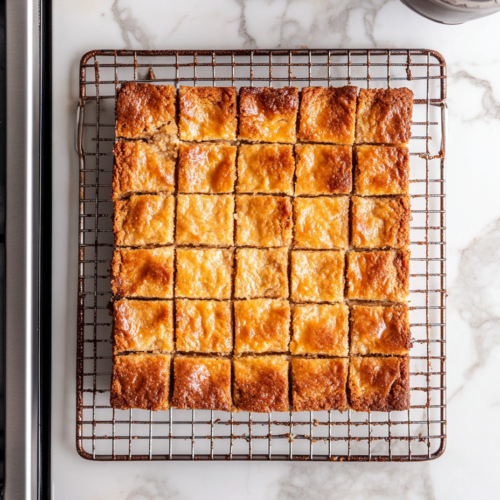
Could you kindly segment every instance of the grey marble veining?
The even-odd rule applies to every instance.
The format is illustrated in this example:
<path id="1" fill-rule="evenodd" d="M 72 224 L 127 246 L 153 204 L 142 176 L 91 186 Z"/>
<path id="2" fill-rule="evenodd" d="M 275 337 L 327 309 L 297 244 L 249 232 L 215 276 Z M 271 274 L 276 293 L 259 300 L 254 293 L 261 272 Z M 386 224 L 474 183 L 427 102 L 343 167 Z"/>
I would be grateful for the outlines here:
<path id="1" fill-rule="evenodd" d="M 500 137 L 500 15 L 453 27 L 438 25 L 421 18 L 395 0 L 185 0 L 181 2 L 170 0 L 54 0 L 54 192 L 61 194 L 54 198 L 54 244 L 53 309 L 54 366 L 53 387 L 53 465 L 54 499 L 202 500 L 241 499 L 287 500 L 366 499 L 452 500 L 497 498 L 498 450 L 500 443 L 500 243 L 500 162 L 497 145 Z M 78 93 L 77 76 L 79 57 L 88 50 L 99 48 L 293 48 L 298 47 L 420 47 L 437 49 L 447 58 L 449 73 L 449 140 L 447 146 L 448 336 L 449 442 L 444 456 L 435 462 L 406 464 L 316 463 L 91 463 L 77 456 L 74 443 L 75 385 L 77 217 L 77 159 L 73 148 L 74 116 Z"/>

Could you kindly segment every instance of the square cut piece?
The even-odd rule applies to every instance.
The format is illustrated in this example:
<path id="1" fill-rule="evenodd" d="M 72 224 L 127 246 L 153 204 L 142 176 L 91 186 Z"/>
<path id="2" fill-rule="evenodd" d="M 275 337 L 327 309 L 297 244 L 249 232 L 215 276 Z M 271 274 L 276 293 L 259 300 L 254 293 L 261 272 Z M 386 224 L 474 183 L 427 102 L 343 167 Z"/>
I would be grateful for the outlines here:
<path id="1" fill-rule="evenodd" d="M 278 248 L 269 250 L 257 249 L 238 249 L 236 254 L 235 298 L 288 298 L 288 278 L 287 274 L 288 262 L 287 248 Z"/>
<path id="2" fill-rule="evenodd" d="M 233 343 L 232 334 L 232 317 L 231 304 L 227 302 L 200 300 L 187 300 L 177 299 L 176 304 L 176 345 L 177 351 L 188 352 L 217 353 L 231 353 Z"/>
<path id="3" fill-rule="evenodd" d="M 177 204 L 177 214 L 176 243 L 181 244 L 224 246 L 233 246 L 234 218 L 234 199 L 232 195 L 178 195 Z"/>
<path id="4" fill-rule="evenodd" d="M 178 153 L 178 145 L 176 141 L 172 141 L 161 144 L 150 144 L 143 142 L 132 142 L 118 141 L 114 147 L 114 165 L 112 183 L 112 196 L 114 200 L 133 194 L 156 193 L 160 192 L 173 193 L 175 186 L 175 169 Z"/>
<path id="5" fill-rule="evenodd" d="M 322 302 L 326 301 L 331 302 L 342 301 L 344 293 L 344 253 L 337 251 L 324 251 L 320 252 L 302 251 L 294 251 L 292 254 L 292 268 L 291 272 L 292 288 L 292 300 L 296 302 Z"/>
<path id="6" fill-rule="evenodd" d="M 409 150 L 405 147 L 375 146 L 366 146 L 356 146 L 355 190 L 355 194 L 360 195 L 390 195 L 405 194 L 409 192 L 410 161 Z"/>
<path id="7" fill-rule="evenodd" d="M 294 198 L 294 217 L 295 221 L 294 240 L 294 246 L 298 248 L 327 249 L 337 248 L 346 249 L 348 245 L 349 197 L 315 197 L 313 198 Z"/>
<path id="8" fill-rule="evenodd" d="M 232 266 L 233 255 L 231 250 L 213 249 L 185 249 L 178 248 L 176 262 L 177 269 L 176 284 L 176 296 L 190 298 L 200 298 L 229 299 L 231 295 L 231 288 Z"/>
<path id="9" fill-rule="evenodd" d="M 287 352 L 289 343 L 290 313 L 290 307 L 288 301 L 263 299 L 234 301 L 235 327 L 235 353 Z"/>
<path id="10" fill-rule="evenodd" d="M 352 221 L 351 242 L 353 247 L 370 249 L 377 248 L 406 248 L 409 244 L 410 222 L 411 215 L 410 199 L 407 195 L 401 198 L 363 197 L 352 197 Z"/>
<path id="11" fill-rule="evenodd" d="M 407 410 L 410 405 L 409 357 L 352 357 L 350 363 L 349 385 L 350 395 L 350 406 L 355 411 L 400 411 Z"/>
<path id="12" fill-rule="evenodd" d="M 349 313 L 349 309 L 345 304 L 323 305 L 295 305 L 293 312 L 293 337 L 290 346 L 290 350 L 292 354 L 318 354 L 344 357 L 348 355 Z"/>
<path id="13" fill-rule="evenodd" d="M 115 355 L 124 351 L 164 351 L 169 352 L 173 350 L 174 346 L 173 307 L 171 301 L 145 301 L 121 299 L 113 303 L 113 346 Z"/>
<path id="14" fill-rule="evenodd" d="M 411 129 L 413 105 L 413 92 L 407 88 L 394 88 L 392 89 L 360 89 L 358 103 L 356 129 L 356 143 L 387 144 L 407 144 L 411 136 Z"/>
<path id="15" fill-rule="evenodd" d="M 231 411 L 231 363 L 229 359 L 222 358 L 192 357 L 179 357 L 174 358 L 174 389 L 171 403 L 173 407 L 181 409 L 197 409 L 227 411 Z"/>
<path id="16" fill-rule="evenodd" d="M 292 386 L 292 411 L 310 411 L 337 410 L 343 411 L 348 408 L 346 390 L 348 370 L 348 359 L 299 359 L 295 358 L 291 360 Z"/>
<path id="17" fill-rule="evenodd" d="M 292 235 L 292 205 L 289 197 L 243 195 L 236 196 L 236 245 L 241 246 L 252 246 L 263 247 L 286 246 L 290 244 Z"/>
<path id="18" fill-rule="evenodd" d="M 352 148 L 347 146 L 302 144 L 295 147 L 296 155 L 296 174 L 295 195 L 347 194 L 351 192 L 352 188 Z"/>
<path id="19" fill-rule="evenodd" d="M 373 354 L 396 355 L 404 355 L 408 354 L 411 344 L 411 338 L 408 309 L 407 305 L 396 305 L 387 307 L 355 306 L 351 309 L 351 353 L 362 355 Z"/>
<path id="20" fill-rule="evenodd" d="M 115 356 L 113 362 L 110 402 L 112 408 L 123 410 L 131 409 L 156 410 L 167 410 L 169 406 L 170 364 L 171 359 L 169 355 L 140 353 L 123 356 Z"/>
<path id="21" fill-rule="evenodd" d="M 302 97 L 300 107 L 300 115 L 299 138 L 302 141 L 342 144 L 352 145 L 354 141 L 357 87 L 345 86 L 340 88 L 308 87 L 302 89 Z"/>
<path id="22" fill-rule="evenodd" d="M 157 134 L 168 135 L 177 133 L 177 127 L 175 118 L 176 112 L 176 92 L 175 87 L 131 82 L 127 82 L 122 84 L 118 94 L 116 105 L 116 136 L 132 139 L 144 138 L 148 139 Z"/>
<path id="23" fill-rule="evenodd" d="M 239 148 L 238 157 L 238 179 L 236 187 L 236 191 L 242 193 L 281 193 L 290 195 L 293 194 L 293 178 L 295 167 L 295 162 L 293 154 L 293 146 L 280 144 L 260 144 L 246 145 L 242 144 Z"/>
<path id="24" fill-rule="evenodd" d="M 409 293 L 409 267 L 410 252 L 406 250 L 389 250 L 387 251 L 361 252 L 352 252 L 348 254 L 348 266 L 347 273 L 348 289 L 347 293 L 349 299 L 361 300 L 406 301 Z"/>
<path id="25" fill-rule="evenodd" d="M 172 298 L 173 292 L 174 253 L 172 247 L 162 247 L 151 249 L 118 249 L 114 251 L 111 266 L 111 281 L 113 294 L 125 297 L 148 298 Z"/>
<path id="26" fill-rule="evenodd" d="M 228 87 L 190 87 L 182 86 L 179 92 L 179 106 L 180 110 L 179 121 L 179 132 L 181 140 L 188 141 L 234 140 L 236 136 L 237 120 L 236 116 L 237 108 L 236 102 L 237 92 L 236 88 Z"/>
<path id="27" fill-rule="evenodd" d="M 289 362 L 284 356 L 266 356 L 256 357 L 252 356 L 239 358 L 234 361 L 234 404 L 237 411 L 243 411 L 265 413 L 289 410 L 289 384 L 288 380 Z"/>
<path id="28" fill-rule="evenodd" d="M 201 144 L 181 144 L 179 148 L 179 158 L 178 189 L 180 193 L 225 193 L 232 192 L 236 176 L 236 147 L 225 143 L 203 143 Z"/>
<path id="29" fill-rule="evenodd" d="M 240 93 L 239 138 L 247 141 L 258 142 L 296 143 L 296 131 L 297 113 L 299 105 L 299 93 L 296 87 L 273 88 L 265 87 L 242 87 Z"/>
<path id="30" fill-rule="evenodd" d="M 155 244 L 163 245 L 173 243 L 174 221 L 174 207 L 175 203 L 174 196 L 161 195 L 134 195 L 127 199 L 115 201 L 114 223 L 113 230 L 115 237 L 115 246 L 127 246 L 134 247 Z"/>

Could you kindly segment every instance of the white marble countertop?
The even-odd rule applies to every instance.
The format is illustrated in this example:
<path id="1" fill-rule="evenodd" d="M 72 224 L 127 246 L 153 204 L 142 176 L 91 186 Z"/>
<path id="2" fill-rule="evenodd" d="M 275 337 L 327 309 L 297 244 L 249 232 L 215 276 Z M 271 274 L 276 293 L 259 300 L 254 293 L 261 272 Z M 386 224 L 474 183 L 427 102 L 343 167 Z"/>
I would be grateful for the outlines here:
<path id="1" fill-rule="evenodd" d="M 54 261 L 53 294 L 53 499 L 159 500 L 164 499 L 316 499 L 443 499 L 497 498 L 498 451 L 500 444 L 500 211 L 498 188 L 500 184 L 500 163 L 497 146 L 500 139 L 500 14 L 459 26 L 440 26 L 416 15 L 396 0 L 166 0 L 54 0 Z M 449 130 L 447 176 L 448 308 L 448 445 L 444 456 L 433 462 L 408 464 L 342 463 L 101 463 L 87 462 L 77 455 L 75 445 L 75 378 L 77 263 L 77 159 L 73 144 L 75 111 L 78 95 L 78 67 L 80 56 L 88 50 L 102 48 L 196 49 L 239 48 L 301 48 L 375 47 L 430 48 L 440 51 L 447 60 L 449 75 Z"/>

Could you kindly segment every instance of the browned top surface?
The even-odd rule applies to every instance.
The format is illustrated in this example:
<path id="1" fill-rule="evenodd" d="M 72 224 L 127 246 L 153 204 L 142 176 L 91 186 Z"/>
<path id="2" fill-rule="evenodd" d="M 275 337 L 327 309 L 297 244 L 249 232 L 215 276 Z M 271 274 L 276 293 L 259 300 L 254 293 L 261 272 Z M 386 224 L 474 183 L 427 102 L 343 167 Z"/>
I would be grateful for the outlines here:
<path id="1" fill-rule="evenodd" d="M 227 411 L 231 410 L 231 362 L 227 359 L 192 357 L 176 357 L 174 361 L 174 389 L 171 403 L 173 407 L 184 409 L 205 409 Z"/>
<path id="2" fill-rule="evenodd" d="M 304 141 L 323 142 L 342 144 L 352 144 L 354 140 L 355 119 L 357 96 L 357 87 L 346 86 L 337 88 L 309 87 L 302 89 L 302 97 L 300 107 L 300 116 L 299 139 Z"/>
<path id="3" fill-rule="evenodd" d="M 170 355 L 139 354 L 114 357 L 111 391 L 111 407 L 118 409 L 136 408 L 150 410 L 163 410 L 168 409 L 170 361 Z"/>
<path id="4" fill-rule="evenodd" d="M 356 138 L 356 143 L 401 144 L 407 143 L 411 136 L 411 128 L 413 104 L 413 92 L 407 88 L 397 88 L 393 89 L 360 89 L 357 115 Z"/>

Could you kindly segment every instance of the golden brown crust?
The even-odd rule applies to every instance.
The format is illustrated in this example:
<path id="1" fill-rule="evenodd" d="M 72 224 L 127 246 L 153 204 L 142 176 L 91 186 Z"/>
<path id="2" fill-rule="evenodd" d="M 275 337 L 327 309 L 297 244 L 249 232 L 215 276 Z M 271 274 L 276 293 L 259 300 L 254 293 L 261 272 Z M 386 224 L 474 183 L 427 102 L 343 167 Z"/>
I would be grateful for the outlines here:
<path id="1" fill-rule="evenodd" d="M 230 302 L 199 300 L 185 300 L 177 299 L 176 304 L 176 349 L 183 352 L 224 353 L 231 352 L 233 343 L 232 334 L 232 314 Z"/>
<path id="2" fill-rule="evenodd" d="M 113 362 L 110 403 L 112 408 L 124 410 L 131 408 L 158 411 L 169 409 L 170 356 L 159 354 L 148 354 L 142 353 L 125 356 L 115 356 Z"/>
<path id="3" fill-rule="evenodd" d="M 237 195 L 236 200 L 236 245 L 243 246 L 271 247 L 278 246 L 286 246 L 290 244 L 292 233 L 292 205 L 290 199 L 286 197 L 246 195 Z"/>
<path id="4" fill-rule="evenodd" d="M 296 174 L 295 195 L 346 194 L 351 192 L 352 188 L 352 148 L 347 146 L 321 145 L 304 144 L 295 146 L 296 156 Z"/>
<path id="5" fill-rule="evenodd" d="M 260 142 L 296 143 L 296 128 L 297 112 L 299 104 L 299 93 L 296 87 L 273 88 L 265 87 L 241 87 L 240 92 L 240 115 L 239 138 L 244 140 Z"/>
<path id="6" fill-rule="evenodd" d="M 325 305 L 309 305 L 298 305 L 293 308 L 293 338 L 290 344 L 290 352 L 293 354 L 319 354 L 344 357 L 348 355 L 349 314 L 349 310 L 345 304 Z"/>
<path id="7" fill-rule="evenodd" d="M 174 134 L 178 131 L 175 120 L 176 108 L 176 91 L 174 87 L 131 82 L 127 82 L 122 84 L 117 96 L 116 107 L 116 136 L 127 138 L 149 138 L 160 132 L 166 134 Z"/>
<path id="8" fill-rule="evenodd" d="M 340 88 L 308 87 L 302 89 L 302 95 L 300 109 L 299 139 L 305 141 L 342 144 L 353 144 L 354 140 L 355 119 L 357 96 L 357 87 L 345 86 Z"/>
<path id="9" fill-rule="evenodd" d="M 297 248 L 330 249 L 337 248 L 346 249 L 348 245 L 349 197 L 317 197 L 315 198 L 294 198 L 294 246 Z"/>
<path id="10" fill-rule="evenodd" d="M 407 301 L 409 292 L 409 278 L 410 252 L 406 250 L 389 250 L 387 251 L 359 252 L 352 252 L 348 254 L 348 267 L 347 271 L 348 291 L 348 299 L 367 300 Z"/>
<path id="11" fill-rule="evenodd" d="M 353 247 L 370 249 L 377 248 L 406 248 L 409 244 L 411 211 L 409 195 L 399 198 L 368 198 L 352 197 L 352 220 L 351 243 Z"/>
<path id="12" fill-rule="evenodd" d="M 115 236 L 115 246 L 124 246 L 135 247 L 153 244 L 173 244 L 174 216 L 174 196 L 159 195 L 148 195 L 132 196 L 128 199 L 115 201 L 113 232 Z"/>
<path id="13" fill-rule="evenodd" d="M 287 274 L 288 262 L 287 248 L 278 248 L 269 250 L 257 249 L 238 249 L 236 253 L 236 266 L 235 289 L 234 293 L 236 298 L 258 298 L 262 297 L 271 298 L 288 298 L 288 278 Z"/>
<path id="14" fill-rule="evenodd" d="M 234 404 L 237 411 L 244 411 L 265 413 L 276 411 L 288 411 L 289 403 L 288 362 L 284 356 L 263 356 L 255 357 L 238 358 L 234 362 Z"/>
<path id="15" fill-rule="evenodd" d="M 404 147 L 370 146 L 356 146 L 356 153 L 355 184 L 355 194 L 362 195 L 381 195 L 404 194 L 409 193 L 409 179 L 410 173 L 409 152 L 408 148 Z"/>
<path id="16" fill-rule="evenodd" d="M 290 316 L 290 307 L 288 301 L 263 299 L 234 301 L 235 327 L 235 353 L 241 353 L 252 352 L 256 353 L 269 352 L 287 352 L 289 340 Z"/>
<path id="17" fill-rule="evenodd" d="M 176 285 L 176 297 L 199 298 L 229 299 L 231 295 L 231 282 L 233 253 L 231 250 L 215 249 L 211 248 L 207 249 L 185 249 L 178 248 L 176 254 L 176 264 L 177 268 Z"/>
<path id="18" fill-rule="evenodd" d="M 180 144 L 179 149 L 178 184 L 179 193 L 227 193 L 232 191 L 236 176 L 236 147 L 225 143 L 208 143 L 206 144 Z"/>
<path id="19" fill-rule="evenodd" d="M 300 359 L 294 358 L 291 363 L 292 367 L 292 411 L 301 411 L 344 410 L 348 409 L 346 390 L 348 367 L 348 359 Z"/>
<path id="20" fill-rule="evenodd" d="M 410 405 L 409 370 L 409 357 L 404 357 L 351 357 L 349 378 L 350 404 L 351 408 L 356 411 L 398 411 L 407 410 Z"/>
<path id="21" fill-rule="evenodd" d="M 179 92 L 179 105 L 180 109 L 179 124 L 179 130 L 180 138 L 185 141 L 232 140 L 236 139 L 237 120 L 236 115 L 236 99 L 237 93 L 236 88 L 226 87 L 188 87 L 182 86 Z"/>
<path id="22" fill-rule="evenodd" d="M 295 167 L 295 162 L 293 154 L 293 146 L 280 144 L 261 144 L 245 145 L 243 144 L 239 146 L 238 155 L 238 179 L 236 191 L 242 193 L 281 193 L 290 195 L 293 194 L 293 178 Z"/>
<path id="23" fill-rule="evenodd" d="M 131 142 L 119 141 L 114 144 L 114 164 L 112 186 L 112 199 L 118 199 L 131 194 L 164 192 L 173 193 L 175 185 L 175 166 L 178 153 L 178 144 L 176 140 L 159 143 L 150 144 L 143 142 Z"/>
<path id="24" fill-rule="evenodd" d="M 321 302 L 326 301 L 330 302 L 341 301 L 344 295 L 344 253 L 337 251 L 324 251 L 320 252 L 304 251 L 293 251 L 291 261 L 292 300 L 296 302 Z"/>
<path id="25" fill-rule="evenodd" d="M 186 357 L 175 357 L 174 362 L 174 389 L 171 403 L 173 407 L 181 409 L 201 409 L 227 411 L 231 410 L 231 364 L 228 359 L 220 358 Z"/>
<path id="26" fill-rule="evenodd" d="M 397 88 L 393 89 L 361 89 L 359 95 L 356 130 L 356 143 L 387 144 L 404 144 L 408 142 L 411 136 L 412 111 L 413 107 L 413 92 L 407 88 Z"/>
<path id="27" fill-rule="evenodd" d="M 382 354 L 403 355 L 408 354 L 411 344 L 411 338 L 408 309 L 406 305 L 397 305 L 388 307 L 354 306 L 351 310 L 351 353 L 364 355 L 369 354 Z"/>
<path id="28" fill-rule="evenodd" d="M 173 294 L 173 266 L 174 254 L 172 246 L 152 249 L 118 249 L 114 251 L 111 267 L 111 276 L 113 294 L 125 297 L 148 298 L 171 298 Z"/>
<path id="29" fill-rule="evenodd" d="M 113 303 L 113 347 L 115 355 L 124 351 L 163 351 L 168 352 L 172 351 L 174 346 L 173 307 L 171 301 L 143 301 L 122 299 Z"/>
<path id="30" fill-rule="evenodd" d="M 208 195 L 178 195 L 177 200 L 177 212 L 176 243 L 181 244 L 206 245 L 219 246 L 229 246 L 233 245 L 234 220 L 234 197 L 230 195 L 222 195 L 218 196 Z"/>

